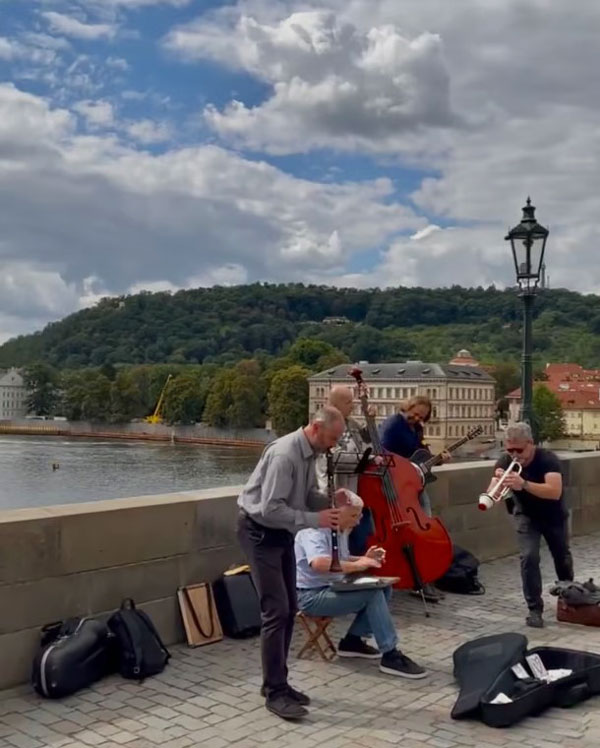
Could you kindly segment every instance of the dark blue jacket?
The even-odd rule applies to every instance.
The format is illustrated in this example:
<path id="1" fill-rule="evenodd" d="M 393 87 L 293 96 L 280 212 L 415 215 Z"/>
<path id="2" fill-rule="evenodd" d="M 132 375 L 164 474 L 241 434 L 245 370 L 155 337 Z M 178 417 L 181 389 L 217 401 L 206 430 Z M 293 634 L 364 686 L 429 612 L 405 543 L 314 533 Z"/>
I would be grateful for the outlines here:
<path id="1" fill-rule="evenodd" d="M 421 424 L 411 425 L 402 414 L 396 414 L 389 417 L 381 426 L 381 442 L 384 449 L 406 458 L 410 458 L 414 452 L 418 449 L 424 448 L 423 441 L 423 429 Z"/>

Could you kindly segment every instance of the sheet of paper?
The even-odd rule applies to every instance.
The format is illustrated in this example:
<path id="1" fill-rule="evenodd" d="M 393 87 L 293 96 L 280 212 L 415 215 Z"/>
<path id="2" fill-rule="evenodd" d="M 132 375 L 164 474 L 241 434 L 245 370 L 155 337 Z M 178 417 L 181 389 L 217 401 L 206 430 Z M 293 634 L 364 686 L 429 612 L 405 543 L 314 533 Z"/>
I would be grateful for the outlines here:
<path id="1" fill-rule="evenodd" d="M 547 680 L 548 676 L 548 672 L 538 654 L 525 656 L 528 663 L 532 673 L 537 679 L 543 680 Z"/>
<path id="2" fill-rule="evenodd" d="M 522 664 L 518 663 L 511 668 L 514 674 L 520 679 L 526 679 L 530 677 L 526 670 Z"/>
<path id="3" fill-rule="evenodd" d="M 505 694 L 501 692 L 489 703 L 496 704 L 503 704 L 512 703 L 512 699 Z"/>

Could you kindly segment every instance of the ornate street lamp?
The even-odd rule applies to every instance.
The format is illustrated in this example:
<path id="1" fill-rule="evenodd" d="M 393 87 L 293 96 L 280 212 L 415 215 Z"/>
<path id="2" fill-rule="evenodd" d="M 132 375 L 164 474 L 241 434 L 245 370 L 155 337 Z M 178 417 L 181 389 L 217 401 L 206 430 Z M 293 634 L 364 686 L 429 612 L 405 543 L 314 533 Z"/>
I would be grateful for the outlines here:
<path id="1" fill-rule="evenodd" d="M 521 406 L 520 419 L 530 424 L 535 432 L 532 402 L 533 375 L 532 370 L 532 316 L 533 304 L 544 263 L 544 253 L 549 231 L 535 220 L 535 208 L 528 197 L 521 222 L 509 231 L 504 240 L 510 240 L 517 279 L 524 305 L 524 324 L 521 389 Z"/>

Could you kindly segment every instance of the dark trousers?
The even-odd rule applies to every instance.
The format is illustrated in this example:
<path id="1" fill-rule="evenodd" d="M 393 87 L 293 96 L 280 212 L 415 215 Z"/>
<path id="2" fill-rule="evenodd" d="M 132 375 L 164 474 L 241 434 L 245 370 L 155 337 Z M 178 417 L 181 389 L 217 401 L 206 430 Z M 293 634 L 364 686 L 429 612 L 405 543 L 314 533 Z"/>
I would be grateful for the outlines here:
<path id="1" fill-rule="evenodd" d="M 515 513 L 514 518 L 517 531 L 517 537 L 520 554 L 521 573 L 524 596 L 529 610 L 543 612 L 542 583 L 540 567 L 540 541 L 543 536 L 552 556 L 558 581 L 572 581 L 574 577 L 572 557 L 569 546 L 567 518 L 557 521 L 549 522 L 531 518 L 521 513 Z"/>
<path id="2" fill-rule="evenodd" d="M 286 691 L 288 671 L 287 661 L 297 609 L 296 588 L 296 568 L 293 535 L 285 530 L 267 528 L 254 521 L 244 512 L 240 512 L 238 520 L 237 536 L 247 558 L 260 601 L 261 617 L 261 650 L 263 677 L 263 684 L 268 698 Z"/>

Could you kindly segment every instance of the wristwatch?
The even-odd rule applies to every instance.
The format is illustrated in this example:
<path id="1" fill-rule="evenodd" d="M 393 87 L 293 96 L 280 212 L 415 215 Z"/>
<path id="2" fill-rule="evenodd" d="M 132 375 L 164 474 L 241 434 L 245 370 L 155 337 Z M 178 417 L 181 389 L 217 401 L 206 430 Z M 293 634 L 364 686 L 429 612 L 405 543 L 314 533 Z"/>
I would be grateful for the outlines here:
<path id="1" fill-rule="evenodd" d="M 527 490 L 527 487 L 528 481 L 524 479 L 523 483 L 522 490 Z"/>

